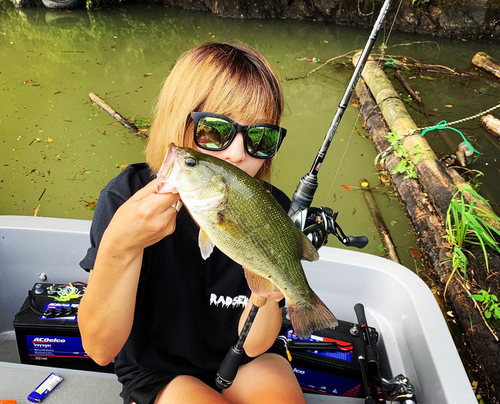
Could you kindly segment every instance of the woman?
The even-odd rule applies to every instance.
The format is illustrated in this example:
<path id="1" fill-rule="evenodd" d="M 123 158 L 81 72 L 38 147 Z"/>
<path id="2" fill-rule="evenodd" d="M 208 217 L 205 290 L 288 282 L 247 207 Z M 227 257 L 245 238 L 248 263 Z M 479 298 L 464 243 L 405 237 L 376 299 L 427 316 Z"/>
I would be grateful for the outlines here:
<path id="1" fill-rule="evenodd" d="M 301 403 L 305 401 L 285 353 L 284 339 L 278 337 L 281 327 L 281 292 L 274 291 L 259 311 L 244 346 L 247 357 L 230 388 L 221 392 L 214 384 L 217 369 L 230 348 L 234 344 L 251 305 L 246 303 L 250 294 L 242 268 L 216 249 L 206 261 L 201 258 L 198 245 L 198 228 L 184 208 L 176 210 L 177 194 L 155 194 L 154 174 L 159 170 L 169 143 L 191 147 L 234 164 L 262 182 L 269 179 L 272 158 L 279 147 L 286 131 L 279 126 L 283 112 L 283 94 L 277 75 L 262 55 L 248 46 L 209 43 L 190 50 L 179 59 L 165 82 L 158 101 L 146 153 L 147 164 L 135 164 L 128 167 L 103 190 L 97 205 L 91 231 L 91 247 L 80 265 L 90 272 L 88 286 L 79 308 L 79 325 L 85 350 L 98 364 L 105 365 L 115 359 L 115 371 L 123 387 L 122 395 L 125 403 Z M 272 187 L 272 193 L 286 211 L 290 200 L 280 191 Z"/>

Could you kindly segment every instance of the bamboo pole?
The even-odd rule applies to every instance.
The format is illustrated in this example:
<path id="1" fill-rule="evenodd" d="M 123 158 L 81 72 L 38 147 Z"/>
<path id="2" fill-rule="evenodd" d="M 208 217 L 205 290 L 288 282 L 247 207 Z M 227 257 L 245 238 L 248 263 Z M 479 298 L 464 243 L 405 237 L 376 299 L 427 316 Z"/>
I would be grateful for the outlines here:
<path id="1" fill-rule="evenodd" d="M 373 58 L 369 58 L 364 67 L 362 75 L 391 131 L 397 135 L 408 154 L 408 158 L 413 164 L 418 175 L 418 181 L 423 187 L 440 218 L 444 220 L 451 200 L 455 194 L 457 189 L 466 189 L 468 183 L 459 176 L 452 178 L 431 149 L 426 139 L 421 136 L 415 123 L 407 111 L 404 104 L 384 72 Z M 475 200 L 475 205 L 494 215 L 490 208 L 479 200 Z M 356 53 L 353 58 L 353 64 L 356 65 L 359 59 L 360 53 Z M 470 201 L 471 195 L 464 191 L 464 197 Z M 498 227 L 498 222 L 490 221 L 493 226 Z"/>
<path id="2" fill-rule="evenodd" d="M 479 122 L 482 127 L 489 133 L 500 141 L 500 119 L 495 118 L 493 115 L 486 115 L 482 117 L 481 117 Z"/>
<path id="3" fill-rule="evenodd" d="M 479 52 L 474 55 L 472 60 L 472 64 L 490 73 L 500 79 L 500 63 L 493 58 L 487 54 L 483 52 Z"/>
<path id="4" fill-rule="evenodd" d="M 446 269 L 446 264 L 442 264 L 447 260 L 446 251 L 447 241 L 443 238 L 444 230 L 442 222 L 438 217 L 435 210 L 429 202 L 429 198 L 416 179 L 407 178 L 403 175 L 395 175 L 391 174 L 390 177 L 400 200 L 413 227 L 418 242 L 430 267 L 435 268 L 438 276 L 446 281 L 451 271 Z M 384 118 L 364 81 L 360 80 L 356 88 L 356 95 L 359 101 L 360 112 L 364 119 L 367 130 L 377 151 L 381 152 L 387 149 L 390 145 L 386 137 L 389 129 Z M 385 158 L 385 164 L 390 174 L 400 161 L 399 157 L 392 153 Z"/>
<path id="5" fill-rule="evenodd" d="M 417 180 L 408 179 L 401 175 L 391 175 L 392 182 L 414 230 L 418 242 L 425 259 L 436 275 L 443 289 L 452 273 L 451 263 L 446 253 L 450 247 L 443 235 L 445 234 L 443 224 L 429 203 L 425 202 L 428 197 Z M 449 283 L 446 294 L 448 301 L 452 302 L 456 319 L 461 327 L 469 347 L 478 363 L 485 379 L 492 389 L 498 391 L 500 387 L 500 375 L 497 362 L 500 357 L 500 347 L 497 342 L 496 336 L 491 334 L 483 320 L 482 315 L 474 305 L 474 300 L 469 297 L 470 294 L 459 277 L 454 276 Z M 359 80 L 356 90 L 360 112 L 365 121 L 365 126 L 378 152 L 386 150 L 389 145 L 386 135 L 389 129 L 375 101 L 363 80 Z M 386 165 L 389 172 L 398 164 L 399 158 L 391 153 L 386 159 Z"/>
<path id="6" fill-rule="evenodd" d="M 386 258 L 400 264 L 400 260 L 397 251 L 390 234 L 389 230 L 386 225 L 382 215 L 380 211 L 373 195 L 370 189 L 368 181 L 365 179 L 361 179 L 360 182 L 362 193 L 370 213 L 381 238 L 382 244 L 384 247 L 386 254 Z"/>

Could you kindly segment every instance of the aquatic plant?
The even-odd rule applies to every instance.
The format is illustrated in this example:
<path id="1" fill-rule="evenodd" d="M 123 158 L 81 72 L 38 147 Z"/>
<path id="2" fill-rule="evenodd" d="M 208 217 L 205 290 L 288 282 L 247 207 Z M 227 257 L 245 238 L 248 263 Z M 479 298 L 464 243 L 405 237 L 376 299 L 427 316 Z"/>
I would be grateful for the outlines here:
<path id="1" fill-rule="evenodd" d="M 415 166 L 418 162 L 422 156 L 419 144 L 415 145 L 411 152 L 408 152 L 402 144 L 402 137 L 398 136 L 397 132 L 394 131 L 387 134 L 386 137 L 391 145 L 394 153 L 400 160 L 396 166 L 392 169 L 392 174 L 396 174 L 398 173 L 405 174 L 405 178 L 410 178 L 417 179 L 417 173 L 415 169 Z"/>
<path id="2" fill-rule="evenodd" d="M 498 299 L 496 295 L 490 293 L 490 288 L 489 287 L 487 291 L 482 289 L 476 294 L 470 295 L 470 297 L 477 301 L 481 303 L 483 307 L 484 316 L 488 319 L 492 318 L 500 321 L 500 304 Z"/>
<path id="3" fill-rule="evenodd" d="M 465 248 L 469 245 L 480 245 L 484 254 L 487 272 L 489 270 L 487 246 L 500 254 L 500 246 L 496 239 L 500 234 L 499 226 L 500 222 L 497 216 L 477 206 L 476 200 L 482 201 L 488 208 L 491 208 L 488 202 L 471 187 L 469 186 L 457 192 L 451 200 L 446 216 L 446 238 L 452 247 L 450 255 L 450 259 L 452 263 L 452 272 L 445 286 L 445 292 L 452 277 L 457 270 L 461 269 L 463 273 L 463 279 L 466 280 L 468 259 L 464 252 L 473 255 Z M 465 200 L 464 192 L 470 193 L 470 204 Z"/>

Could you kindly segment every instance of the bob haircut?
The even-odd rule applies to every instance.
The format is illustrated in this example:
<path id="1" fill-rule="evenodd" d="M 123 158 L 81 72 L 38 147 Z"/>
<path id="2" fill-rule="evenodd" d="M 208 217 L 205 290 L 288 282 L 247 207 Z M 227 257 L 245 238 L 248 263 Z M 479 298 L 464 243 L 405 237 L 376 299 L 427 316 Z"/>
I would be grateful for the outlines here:
<path id="1" fill-rule="evenodd" d="M 284 107 L 284 100 L 281 85 L 276 72 L 263 56 L 253 48 L 240 44 L 207 43 L 190 50 L 183 54 L 176 63 L 164 83 L 157 102 L 146 151 L 146 161 L 153 172 L 158 173 L 170 142 L 187 147 L 196 148 L 193 137 L 193 121 L 190 115 L 192 111 L 208 112 L 221 114 L 248 124 L 257 123 L 269 123 L 280 125 Z M 261 182 L 270 180 L 271 159 L 266 161 L 255 177 Z"/>

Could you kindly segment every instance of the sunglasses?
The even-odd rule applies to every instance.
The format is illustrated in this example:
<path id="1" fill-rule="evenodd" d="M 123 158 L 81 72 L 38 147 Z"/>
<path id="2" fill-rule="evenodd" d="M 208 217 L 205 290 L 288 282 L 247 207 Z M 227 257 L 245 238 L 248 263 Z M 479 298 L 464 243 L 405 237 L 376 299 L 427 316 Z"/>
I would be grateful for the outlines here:
<path id="1" fill-rule="evenodd" d="M 271 124 L 261 123 L 250 125 L 241 125 L 235 122 L 226 116 L 203 112 L 192 112 L 191 115 L 194 121 L 194 140 L 196 145 L 202 149 L 213 151 L 221 151 L 227 148 L 232 142 L 238 133 L 242 132 L 244 136 L 244 146 L 247 153 L 254 158 L 265 159 L 272 158 L 278 150 L 286 134 L 286 129 Z"/>

